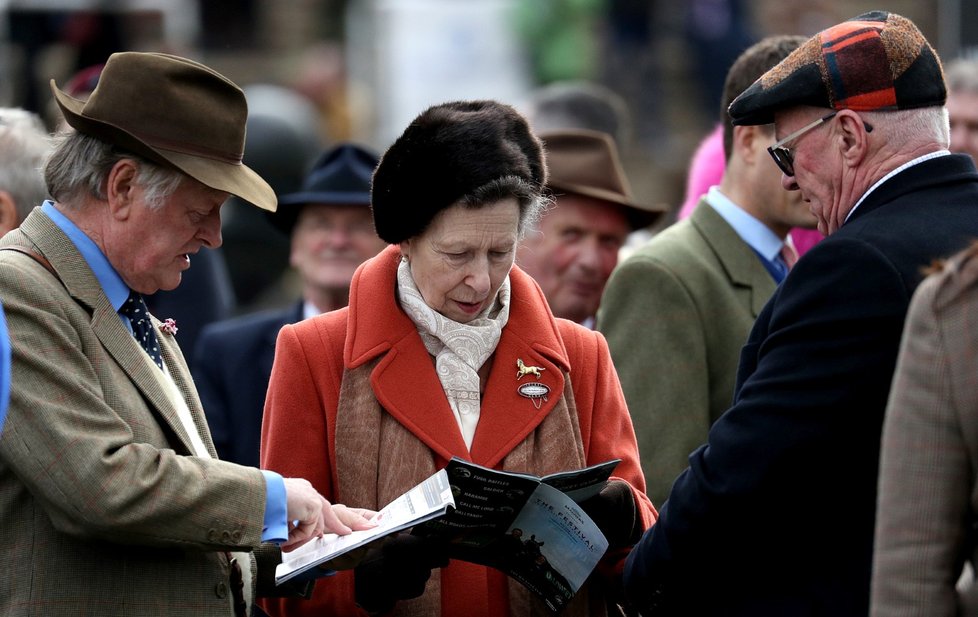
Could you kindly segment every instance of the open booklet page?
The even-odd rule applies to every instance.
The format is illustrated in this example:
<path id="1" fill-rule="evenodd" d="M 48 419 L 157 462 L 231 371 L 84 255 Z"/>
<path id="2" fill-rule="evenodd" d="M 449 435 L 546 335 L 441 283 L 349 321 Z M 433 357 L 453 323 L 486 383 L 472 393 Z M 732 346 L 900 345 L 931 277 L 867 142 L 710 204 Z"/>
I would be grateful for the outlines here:
<path id="1" fill-rule="evenodd" d="M 375 519 L 379 526 L 367 530 L 356 531 L 344 536 L 326 534 L 310 541 L 298 548 L 282 555 L 282 562 L 276 568 L 276 584 L 280 584 L 340 555 L 369 543 L 376 539 L 413 526 L 428 519 L 444 514 L 448 508 L 454 505 L 446 471 L 442 469 L 379 511 Z"/>
<path id="2" fill-rule="evenodd" d="M 569 490 L 582 500 L 598 492 L 617 464 L 617 460 L 582 470 L 561 473 L 541 479 L 534 476 L 496 471 L 455 458 L 446 467 L 456 506 L 453 510 L 414 529 L 415 534 L 439 536 L 450 543 L 449 553 L 453 558 L 494 567 L 506 573 L 538 595 L 554 614 L 558 613 L 573 597 L 607 550 L 607 540 L 598 528 L 571 497 L 555 487 Z"/>

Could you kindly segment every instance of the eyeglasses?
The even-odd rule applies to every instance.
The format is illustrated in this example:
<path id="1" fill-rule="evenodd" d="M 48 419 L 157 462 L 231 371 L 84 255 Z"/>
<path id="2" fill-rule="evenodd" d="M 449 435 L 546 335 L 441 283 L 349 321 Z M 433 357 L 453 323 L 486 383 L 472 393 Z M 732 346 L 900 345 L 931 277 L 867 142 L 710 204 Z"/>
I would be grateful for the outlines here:
<path id="1" fill-rule="evenodd" d="M 816 128 L 835 117 L 838 112 L 834 111 L 808 124 L 780 140 L 768 148 L 769 153 L 782 172 L 787 176 L 794 176 L 793 161 L 793 150 L 783 145 L 795 140 L 806 133 Z"/>
<path id="2" fill-rule="evenodd" d="M 787 176 L 794 176 L 793 159 L 793 148 L 787 148 L 784 145 L 797 139 L 806 133 L 818 127 L 827 122 L 836 116 L 838 112 L 834 111 L 814 121 L 785 137 L 766 149 L 782 172 Z M 863 123 L 867 133 L 873 130 L 873 126 L 864 121 Z"/>

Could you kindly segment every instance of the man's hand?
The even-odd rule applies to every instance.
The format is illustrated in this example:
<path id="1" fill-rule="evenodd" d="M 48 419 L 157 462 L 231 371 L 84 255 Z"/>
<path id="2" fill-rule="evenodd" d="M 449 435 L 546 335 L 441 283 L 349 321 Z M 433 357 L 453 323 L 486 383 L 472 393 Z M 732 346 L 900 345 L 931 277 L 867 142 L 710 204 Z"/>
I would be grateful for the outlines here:
<path id="1" fill-rule="evenodd" d="M 367 519 L 374 514 L 372 511 L 339 505 L 334 506 L 317 492 L 307 480 L 299 478 L 284 478 L 287 506 L 287 519 L 289 523 L 289 538 L 281 547 L 286 550 L 328 532 L 343 535 L 349 534 L 353 530 L 367 529 L 376 525 Z"/>

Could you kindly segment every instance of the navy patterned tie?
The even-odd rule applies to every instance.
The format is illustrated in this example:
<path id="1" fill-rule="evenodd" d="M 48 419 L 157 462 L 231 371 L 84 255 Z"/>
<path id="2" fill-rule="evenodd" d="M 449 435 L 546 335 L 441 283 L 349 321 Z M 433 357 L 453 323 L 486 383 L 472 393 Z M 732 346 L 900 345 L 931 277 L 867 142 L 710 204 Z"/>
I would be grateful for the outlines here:
<path id="1" fill-rule="evenodd" d="M 162 360 L 159 345 L 146 304 L 141 294 L 131 291 L 128 298 L 118 312 L 127 317 L 131 322 L 134 337 L 149 355 L 154 362 L 162 369 Z"/>

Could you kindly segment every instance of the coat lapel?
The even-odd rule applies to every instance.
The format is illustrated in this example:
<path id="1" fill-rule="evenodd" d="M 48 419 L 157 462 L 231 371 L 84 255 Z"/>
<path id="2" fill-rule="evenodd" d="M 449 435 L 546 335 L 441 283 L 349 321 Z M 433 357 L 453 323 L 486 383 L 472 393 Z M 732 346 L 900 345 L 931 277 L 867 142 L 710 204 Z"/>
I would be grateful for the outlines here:
<path id="1" fill-rule="evenodd" d="M 752 316 L 756 318 L 775 290 L 776 284 L 752 249 L 720 215 L 703 198 L 691 216 L 691 222 L 711 248 L 733 285 L 747 290 L 750 294 L 749 307 Z"/>
<path id="2" fill-rule="evenodd" d="M 471 453 L 467 448 L 436 373 L 433 362 L 410 319 L 401 309 L 391 290 L 396 288 L 397 247 L 390 247 L 363 267 L 369 274 L 355 276 L 352 287 L 348 332 L 343 360 L 349 369 L 383 355 L 371 375 L 372 386 L 383 408 L 442 458 L 459 456 L 487 466 L 493 466 L 539 425 L 562 395 L 567 362 L 554 320 L 536 283 L 515 266 L 510 274 L 513 301 L 508 324 L 504 329 L 493 358 L 493 365 L 482 400 L 482 410 Z M 537 379 L 530 376 L 517 379 L 517 358 L 526 364 L 543 368 L 539 382 L 551 388 L 546 400 L 539 399 L 539 410 L 533 400 L 519 395 L 517 386 Z M 511 410 L 523 410 L 514 423 Z"/>

